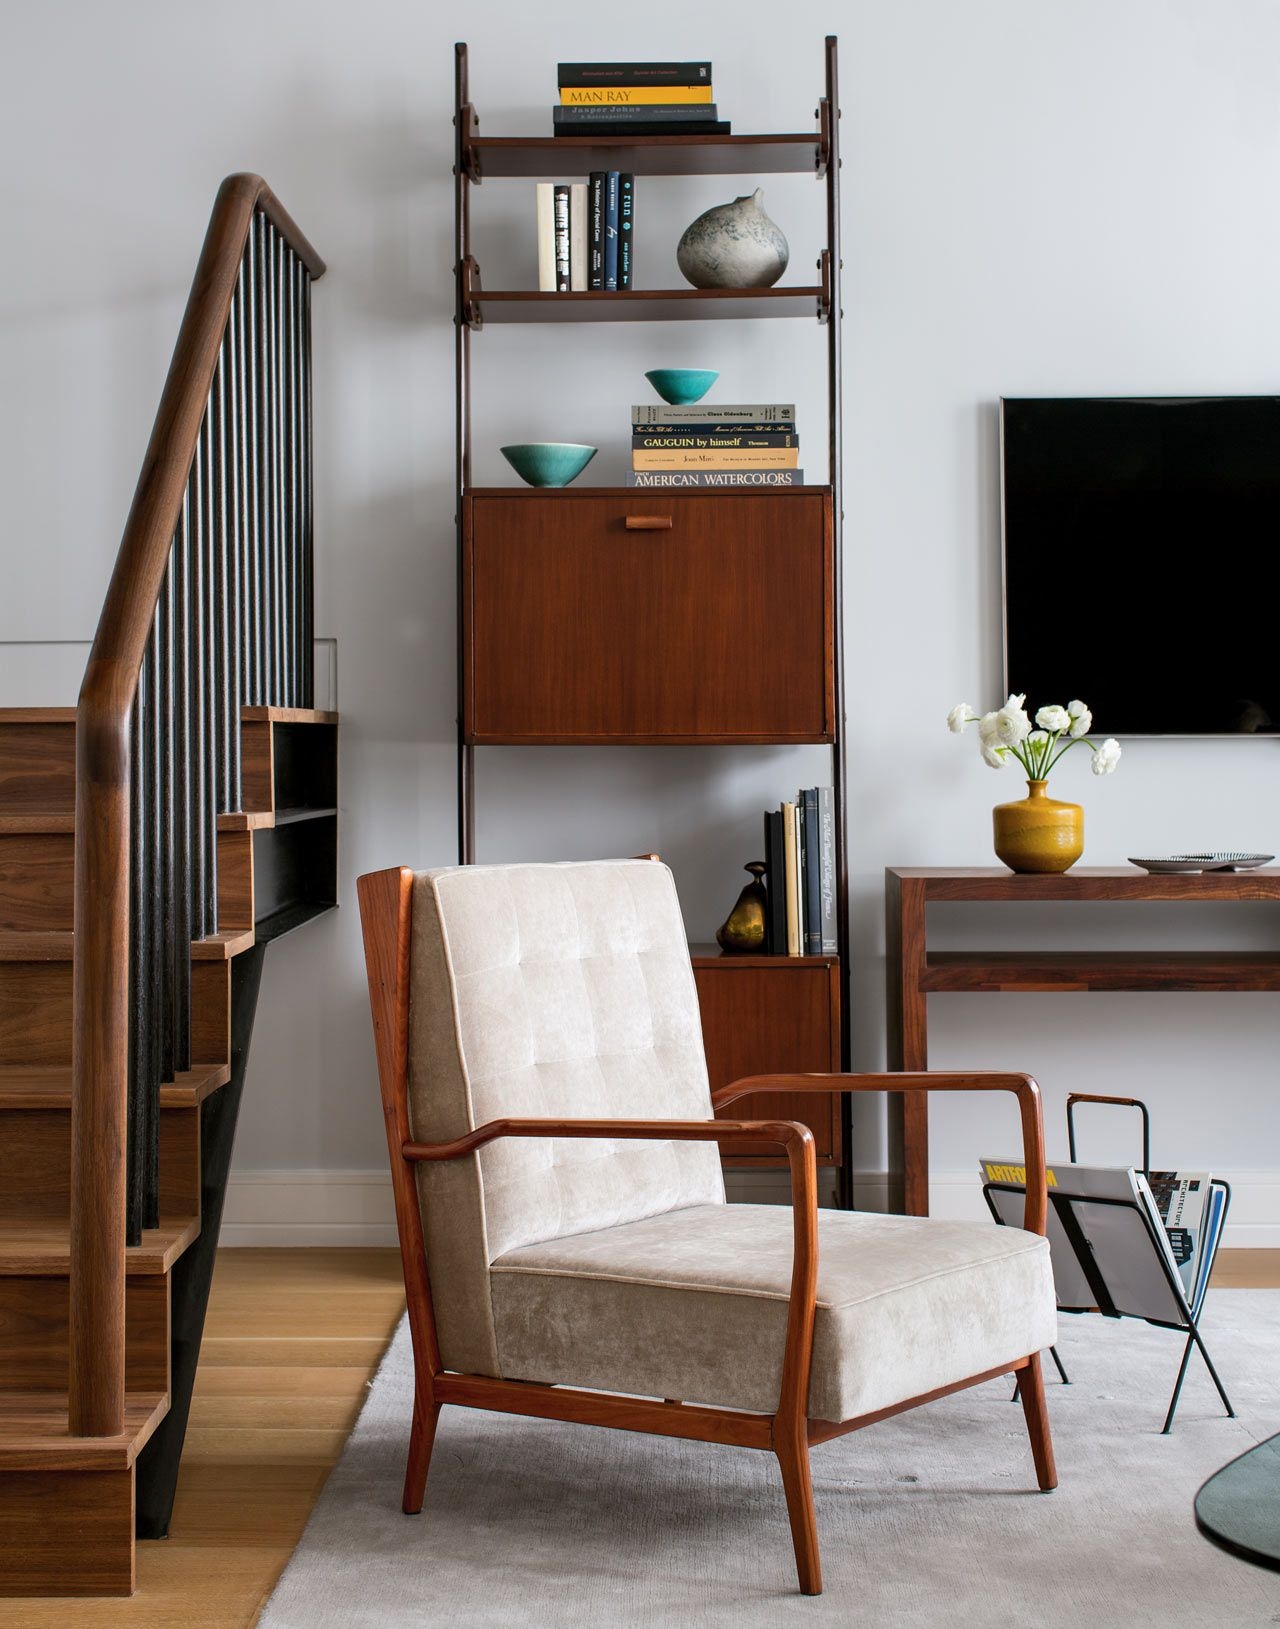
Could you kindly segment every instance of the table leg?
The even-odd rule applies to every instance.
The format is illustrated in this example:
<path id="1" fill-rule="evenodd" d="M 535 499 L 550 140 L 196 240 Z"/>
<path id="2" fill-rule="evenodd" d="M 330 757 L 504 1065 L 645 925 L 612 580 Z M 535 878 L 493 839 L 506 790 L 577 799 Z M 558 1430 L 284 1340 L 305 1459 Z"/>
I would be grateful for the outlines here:
<path id="1" fill-rule="evenodd" d="M 927 1069 L 927 998 L 920 986 L 925 963 L 926 909 L 923 878 L 905 878 L 891 871 L 886 873 L 886 1003 L 888 1064 L 889 1070 L 920 1071 Z M 928 1215 L 929 1158 L 927 1093 L 892 1094 L 889 1099 L 890 1206 L 894 1210 L 912 1215 Z"/>

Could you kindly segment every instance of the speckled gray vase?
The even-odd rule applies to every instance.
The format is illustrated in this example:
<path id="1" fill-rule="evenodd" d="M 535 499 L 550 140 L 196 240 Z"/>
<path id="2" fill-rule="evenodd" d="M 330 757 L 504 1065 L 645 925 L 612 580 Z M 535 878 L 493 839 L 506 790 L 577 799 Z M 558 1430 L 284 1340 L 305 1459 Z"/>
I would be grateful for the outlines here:
<path id="1" fill-rule="evenodd" d="M 706 211 L 687 228 L 677 247 L 677 261 L 682 274 L 696 288 L 741 288 L 773 286 L 785 271 L 790 256 L 786 237 L 764 211 L 762 190 L 758 189 L 752 194 Z"/>

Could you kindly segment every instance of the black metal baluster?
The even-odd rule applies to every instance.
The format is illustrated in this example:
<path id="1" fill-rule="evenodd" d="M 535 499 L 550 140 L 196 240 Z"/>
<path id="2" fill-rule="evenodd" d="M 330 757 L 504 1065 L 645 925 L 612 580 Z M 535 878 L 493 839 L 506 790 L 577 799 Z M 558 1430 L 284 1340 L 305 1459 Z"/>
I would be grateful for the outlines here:
<path id="1" fill-rule="evenodd" d="M 300 351 L 302 374 L 301 400 L 302 406 L 301 451 L 302 455 L 301 598 L 302 706 L 314 707 L 314 493 L 312 398 L 311 310 L 310 305 L 311 279 L 304 266 L 300 271 L 302 295 L 302 337 Z"/>
<path id="2" fill-rule="evenodd" d="M 208 926 L 204 917 L 206 842 L 205 760 L 203 748 L 204 666 L 202 655 L 206 637 L 205 624 L 204 554 L 202 536 L 204 508 L 204 471 L 201 447 L 198 442 L 188 487 L 188 524 L 186 528 L 189 694 L 187 729 L 191 881 L 191 939 L 203 938 Z"/>
<path id="3" fill-rule="evenodd" d="M 145 756 L 143 748 L 143 718 L 146 696 L 145 660 L 135 697 L 130 722 L 130 861 L 129 986 L 128 1107 L 126 1193 L 126 1239 L 129 1246 L 140 1243 L 144 1205 L 143 1200 L 145 1169 L 145 1116 L 147 1065 L 146 1051 L 148 991 L 146 979 L 146 941 L 150 921 L 148 851 L 142 835 L 145 804 Z"/>
<path id="4" fill-rule="evenodd" d="M 215 808 L 219 813 L 229 809 L 231 745 L 230 689 L 229 560 L 230 501 L 227 448 L 228 434 L 228 388 L 227 345 L 225 335 L 211 387 L 209 428 L 213 469 L 213 504 L 211 546 L 213 566 L 213 628 Z"/>
<path id="5" fill-rule="evenodd" d="M 298 390 L 297 367 L 296 258 L 289 246 L 283 245 L 282 298 L 284 317 L 283 369 L 285 406 L 283 427 L 285 476 L 287 497 L 286 516 L 286 548 L 284 560 L 285 610 L 284 642 L 285 700 L 288 706 L 298 706 L 298 582 L 299 496 L 297 454 L 297 412 Z"/>
<path id="6" fill-rule="evenodd" d="M 175 1053 L 175 1020 L 176 960 L 180 948 L 176 943 L 174 832 L 174 764 L 172 746 L 174 706 L 173 579 L 173 552 L 158 602 L 156 627 L 158 712 L 157 717 L 157 894 L 161 916 L 161 936 L 157 970 L 156 997 L 160 1004 L 158 1079 L 165 1082 L 173 1077 Z"/>
<path id="7" fill-rule="evenodd" d="M 243 316 L 245 383 L 245 456 L 247 471 L 246 624 L 246 698 L 253 706 L 263 703 L 261 640 L 262 619 L 261 576 L 262 497 L 259 422 L 260 339 L 258 306 L 259 272 L 258 254 L 259 218 L 256 214 L 251 224 L 243 266 L 246 298 Z"/>
<path id="8" fill-rule="evenodd" d="M 149 853 L 150 890 L 149 894 L 150 916 L 148 951 L 144 972 L 148 1067 L 145 1075 L 143 1228 L 156 1227 L 159 1222 L 159 1087 L 163 1066 L 163 1036 L 167 989 L 164 939 L 161 753 L 162 733 L 162 656 L 159 632 L 160 611 L 157 605 L 149 643 L 147 668 L 148 694 L 143 747 L 146 760 L 143 838 Z"/>
<path id="9" fill-rule="evenodd" d="M 283 629 L 285 624 L 283 569 L 285 546 L 286 503 L 283 436 L 284 418 L 282 350 L 282 291 L 281 286 L 283 242 L 273 225 L 268 227 L 271 253 L 270 306 L 271 443 L 270 452 L 272 471 L 273 520 L 271 573 L 272 581 L 272 600 L 269 632 L 272 648 L 273 687 L 272 702 L 277 705 L 285 704 L 285 685 Z"/>
<path id="10" fill-rule="evenodd" d="M 191 1068 L 190 1033 L 191 997 L 191 884 L 190 751 L 190 626 L 188 564 L 189 493 L 183 504 L 172 555 L 174 668 L 172 684 L 174 703 L 172 739 L 173 783 L 174 876 L 173 881 L 175 961 L 174 972 L 174 1070 L 179 1071 Z"/>
<path id="11" fill-rule="evenodd" d="M 273 646 L 271 638 L 272 604 L 272 568 L 274 529 L 274 504 L 272 448 L 271 347 L 271 272 L 269 223 L 258 215 L 257 267 L 258 271 L 257 304 L 258 331 L 256 356 L 258 393 L 257 455 L 261 501 L 260 508 L 258 633 L 261 655 L 261 701 L 269 706 L 274 700 Z"/>
<path id="12" fill-rule="evenodd" d="M 202 670 L 202 711 L 200 725 L 199 751 L 203 762 L 202 784 L 204 856 L 202 870 L 203 897 L 201 911 L 205 936 L 217 932 L 216 818 L 218 805 L 217 766 L 217 710 L 220 686 L 217 657 L 218 638 L 216 540 L 217 531 L 215 453 L 211 424 L 213 396 L 212 392 L 200 433 L 197 455 L 203 466 L 203 502 L 200 524 L 200 548 L 202 563 L 202 640 L 199 652 Z"/>

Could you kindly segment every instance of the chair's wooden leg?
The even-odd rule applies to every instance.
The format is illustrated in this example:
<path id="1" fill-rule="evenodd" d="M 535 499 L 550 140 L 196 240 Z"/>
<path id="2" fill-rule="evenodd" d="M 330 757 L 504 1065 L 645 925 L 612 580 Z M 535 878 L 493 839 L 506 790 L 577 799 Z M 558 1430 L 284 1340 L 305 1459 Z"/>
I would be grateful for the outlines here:
<path id="1" fill-rule="evenodd" d="M 1044 1492 L 1057 1487 L 1057 1475 L 1046 1403 L 1040 1354 L 1031 1355 L 1026 1367 L 1019 1374 L 1020 1392 L 1039 1488 Z"/>
<path id="2" fill-rule="evenodd" d="M 405 1514 L 419 1514 L 422 1508 L 428 1471 L 441 1405 L 426 1402 L 416 1392 L 404 1486 L 402 1507 Z"/>
<path id="3" fill-rule="evenodd" d="M 774 1449 L 779 1463 L 787 1502 L 800 1590 L 804 1595 L 815 1596 L 823 1592 L 815 1512 L 811 1486 L 808 1439 L 803 1432 L 783 1432 L 775 1425 Z"/>

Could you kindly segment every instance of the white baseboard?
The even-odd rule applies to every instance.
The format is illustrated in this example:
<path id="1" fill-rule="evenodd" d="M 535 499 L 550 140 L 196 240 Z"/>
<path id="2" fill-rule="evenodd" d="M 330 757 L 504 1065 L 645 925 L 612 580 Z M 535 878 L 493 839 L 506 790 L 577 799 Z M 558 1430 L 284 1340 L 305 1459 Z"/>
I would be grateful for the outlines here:
<path id="1" fill-rule="evenodd" d="M 221 1237 L 222 1246 L 395 1246 L 397 1239 L 389 1176 L 385 1171 L 302 1171 L 234 1172 L 229 1183 Z M 1280 1248 L 1280 1171 L 1244 1170 L 1220 1173 L 1232 1186 L 1232 1203 L 1223 1245 L 1238 1248 Z M 933 1172 L 930 1183 L 930 1214 L 945 1219 L 982 1219 L 987 1216 L 975 1170 Z M 731 1199 L 750 1202 L 787 1202 L 788 1180 L 785 1172 L 731 1172 L 728 1184 Z M 887 1207 L 888 1181 L 884 1171 L 855 1171 L 855 1201 L 861 1209 L 884 1211 Z"/>
<path id="2" fill-rule="evenodd" d="M 223 1247 L 284 1246 L 396 1246 L 397 1238 L 389 1173 L 384 1170 L 292 1170 L 233 1172 L 229 1180 L 220 1241 Z"/>

